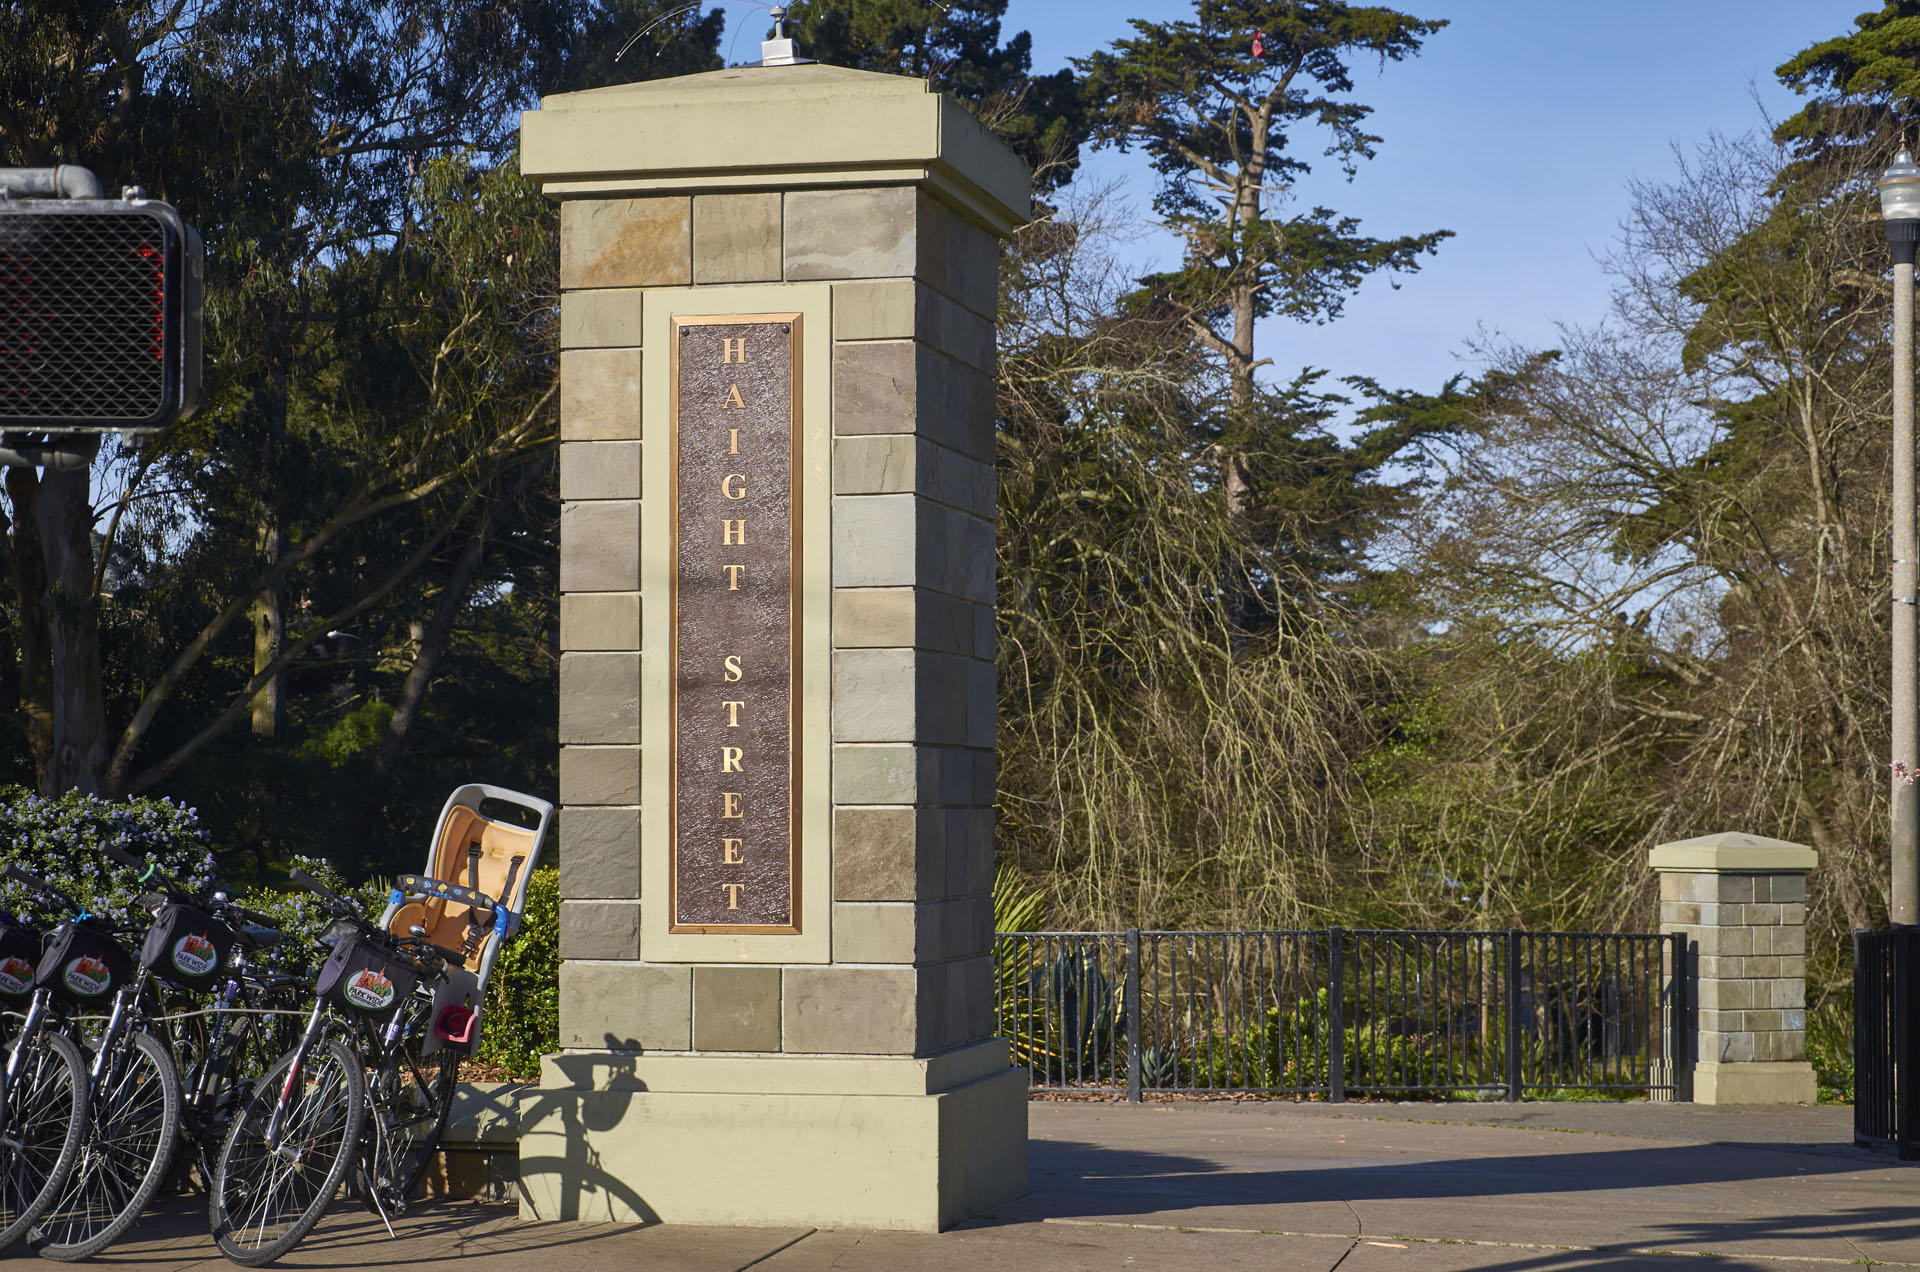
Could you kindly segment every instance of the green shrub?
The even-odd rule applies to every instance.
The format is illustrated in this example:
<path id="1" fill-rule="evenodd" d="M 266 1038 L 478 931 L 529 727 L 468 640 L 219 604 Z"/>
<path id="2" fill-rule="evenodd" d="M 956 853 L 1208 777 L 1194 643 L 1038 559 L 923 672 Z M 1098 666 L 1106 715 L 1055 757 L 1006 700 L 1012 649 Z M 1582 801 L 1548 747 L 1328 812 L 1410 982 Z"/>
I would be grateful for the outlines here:
<path id="1" fill-rule="evenodd" d="M 0 788 L 0 861 L 30 870 L 92 912 L 118 920 L 133 919 L 140 887 L 132 872 L 103 855 L 105 844 L 149 858 L 187 887 L 203 888 L 213 876 L 214 860 L 195 810 L 162 798 L 107 801 L 74 792 L 49 799 L 22 787 Z M 54 918 L 39 903 L 27 902 L 22 886 L 8 882 L 4 893 L 32 919 L 43 921 Z"/>
<path id="2" fill-rule="evenodd" d="M 559 888 L 557 867 L 538 867 L 529 878 L 522 925 L 516 938 L 500 951 L 488 989 L 478 1059 L 484 1063 L 501 1065 L 514 1080 L 532 1080 L 538 1077 L 540 1057 L 559 1050 L 558 929 Z"/>
<path id="3" fill-rule="evenodd" d="M 1853 1100 L 1854 1074 L 1852 994 L 1844 993 L 1829 996 L 1806 1015 L 1806 1055 L 1816 1075 L 1819 1103 L 1846 1104 Z"/>

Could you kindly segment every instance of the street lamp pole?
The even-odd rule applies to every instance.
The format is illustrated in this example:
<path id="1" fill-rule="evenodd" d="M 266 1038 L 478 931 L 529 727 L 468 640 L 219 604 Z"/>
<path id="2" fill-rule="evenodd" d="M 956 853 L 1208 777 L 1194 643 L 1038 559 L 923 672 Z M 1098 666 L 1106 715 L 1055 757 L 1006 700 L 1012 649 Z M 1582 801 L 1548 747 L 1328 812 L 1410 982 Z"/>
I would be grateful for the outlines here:
<path id="1" fill-rule="evenodd" d="M 1915 512 L 1916 459 L 1913 362 L 1915 258 L 1920 241 L 1920 169 L 1903 149 L 1877 184 L 1894 264 L 1894 325 L 1892 495 L 1892 684 L 1891 921 L 1896 924 L 1920 924 L 1920 786 L 1914 783 L 1920 768 L 1920 587 Z"/>

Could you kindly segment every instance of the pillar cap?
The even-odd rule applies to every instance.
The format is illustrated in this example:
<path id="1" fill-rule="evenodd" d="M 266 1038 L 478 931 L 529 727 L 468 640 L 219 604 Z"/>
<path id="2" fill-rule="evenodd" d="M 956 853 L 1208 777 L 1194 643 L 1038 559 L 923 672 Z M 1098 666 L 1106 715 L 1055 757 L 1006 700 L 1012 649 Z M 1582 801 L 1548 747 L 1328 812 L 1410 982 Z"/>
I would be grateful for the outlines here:
<path id="1" fill-rule="evenodd" d="M 1728 831 L 1659 845 L 1649 851 L 1649 864 L 1656 871 L 1756 873 L 1810 872 L 1817 864 L 1819 854 L 1806 845 L 1739 832 Z"/>
<path id="2" fill-rule="evenodd" d="M 548 96 L 522 116 L 520 164 L 523 174 L 541 179 L 550 196 L 746 191 L 920 183 L 982 225 L 1003 236 L 1031 217 L 1030 173 L 1017 155 L 955 99 L 933 90 L 926 80 L 816 64 L 745 67 Z"/>

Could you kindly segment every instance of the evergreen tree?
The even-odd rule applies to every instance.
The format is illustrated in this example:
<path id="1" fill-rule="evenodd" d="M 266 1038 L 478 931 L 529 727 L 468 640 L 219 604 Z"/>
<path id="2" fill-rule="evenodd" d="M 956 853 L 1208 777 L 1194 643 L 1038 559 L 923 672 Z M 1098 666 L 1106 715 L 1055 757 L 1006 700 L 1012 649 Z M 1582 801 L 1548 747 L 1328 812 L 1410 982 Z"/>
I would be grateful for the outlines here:
<path id="1" fill-rule="evenodd" d="M 1085 117 L 1078 78 L 1068 69 L 1037 77 L 1032 73 L 1031 36 L 1024 30 L 1001 42 L 1001 24 L 1008 0 L 811 0 L 793 10 L 790 27 L 806 56 L 828 64 L 924 78 L 967 104 L 1029 163 L 1038 192 L 1054 190 L 1072 176 L 1084 136 Z"/>
<path id="2" fill-rule="evenodd" d="M 1212 357 L 1226 384 L 1226 403 L 1196 420 L 1199 437 L 1210 449 L 1229 511 L 1243 529 L 1275 547 L 1289 529 L 1317 523 L 1320 537 L 1344 520 L 1348 494 L 1373 502 L 1365 484 L 1419 431 L 1400 428 L 1354 454 L 1325 436 L 1324 421 L 1346 399 L 1319 391 L 1317 373 L 1304 372 L 1275 393 L 1263 390 L 1256 374 L 1274 360 L 1258 356 L 1255 325 L 1270 315 L 1321 323 L 1338 317 L 1346 298 L 1377 270 L 1410 271 L 1450 233 L 1438 231 L 1381 239 L 1362 234 L 1357 220 L 1322 205 L 1303 206 L 1295 186 L 1314 169 L 1300 143 L 1315 133 L 1349 179 L 1382 140 L 1365 129 L 1371 109 L 1354 99 L 1350 65 L 1358 56 L 1403 61 L 1445 23 L 1333 0 L 1196 0 L 1194 19 L 1166 23 L 1132 22 L 1136 34 L 1083 61 L 1097 144 L 1146 151 L 1163 181 L 1154 205 L 1184 243 L 1181 268 L 1146 278 L 1134 306 L 1176 319 Z M 1236 622 L 1243 630 L 1258 625 L 1269 580 L 1227 577 Z M 1335 531 L 1339 556 L 1352 562 L 1357 543 Z"/>

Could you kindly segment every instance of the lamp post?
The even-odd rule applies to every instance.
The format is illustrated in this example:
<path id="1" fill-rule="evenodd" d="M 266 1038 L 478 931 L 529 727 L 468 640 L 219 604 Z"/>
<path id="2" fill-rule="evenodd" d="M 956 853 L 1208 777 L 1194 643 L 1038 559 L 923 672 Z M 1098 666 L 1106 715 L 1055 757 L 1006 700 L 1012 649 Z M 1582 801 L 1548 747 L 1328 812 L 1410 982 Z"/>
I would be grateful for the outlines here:
<path id="1" fill-rule="evenodd" d="M 1892 543 L 1892 693 L 1891 922 L 1904 925 L 1920 923 L 1920 788 L 1913 780 L 1920 767 L 1920 603 L 1920 570 L 1916 570 L 1914 379 L 1913 359 L 1915 258 L 1920 241 L 1920 171 L 1907 151 L 1902 149 L 1877 185 L 1894 264 L 1893 466 L 1892 483 L 1893 532 Z"/>

